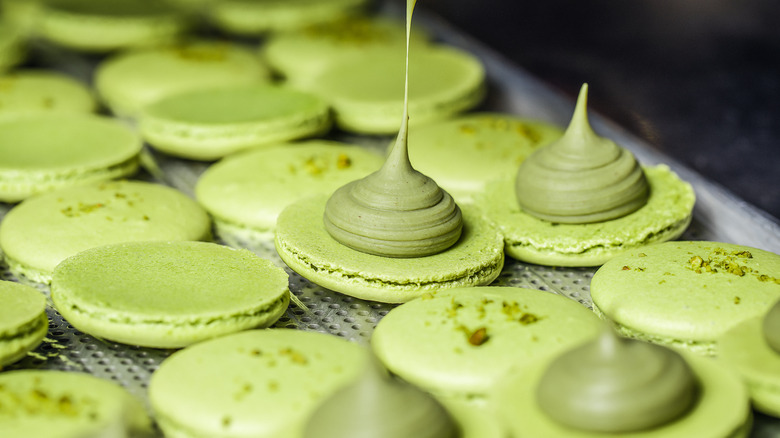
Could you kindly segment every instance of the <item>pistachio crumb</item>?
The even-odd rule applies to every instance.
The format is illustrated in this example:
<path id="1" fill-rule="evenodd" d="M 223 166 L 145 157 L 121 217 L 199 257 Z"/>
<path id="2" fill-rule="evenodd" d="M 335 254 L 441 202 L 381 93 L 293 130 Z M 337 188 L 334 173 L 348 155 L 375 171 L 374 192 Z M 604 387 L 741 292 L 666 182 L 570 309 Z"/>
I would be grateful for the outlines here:
<path id="1" fill-rule="evenodd" d="M 476 346 L 480 346 L 489 340 L 489 336 L 487 333 L 487 328 L 481 327 L 476 330 L 469 336 L 468 340 L 469 344 Z"/>
<path id="2" fill-rule="evenodd" d="M 350 167 L 352 163 L 350 157 L 343 153 L 338 155 L 337 162 L 337 168 L 340 169 L 345 169 Z"/>

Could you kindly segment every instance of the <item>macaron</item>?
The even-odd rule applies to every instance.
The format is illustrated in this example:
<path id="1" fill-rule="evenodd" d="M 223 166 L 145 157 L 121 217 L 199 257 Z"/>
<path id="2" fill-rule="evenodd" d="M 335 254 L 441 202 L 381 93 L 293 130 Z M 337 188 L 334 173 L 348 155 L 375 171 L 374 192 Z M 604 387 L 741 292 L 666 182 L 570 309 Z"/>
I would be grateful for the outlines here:
<path id="1" fill-rule="evenodd" d="M 715 361 L 685 352 L 677 353 L 666 348 L 634 340 L 620 340 L 616 342 L 605 342 L 603 338 L 579 344 L 551 358 L 512 370 L 495 389 L 491 397 L 500 419 L 506 426 L 509 437 L 556 437 L 589 438 L 612 436 L 631 438 L 682 438 L 687 437 L 738 438 L 751 436 L 752 415 L 746 389 L 735 374 Z"/>
<path id="2" fill-rule="evenodd" d="M 24 61 L 27 53 L 26 46 L 26 42 L 20 31 L 16 28 L 6 23 L 0 22 L 0 72 L 8 70 Z"/>
<path id="3" fill-rule="evenodd" d="M 680 179 L 665 165 L 650 167 L 641 165 L 630 150 L 595 132 L 590 125 L 587 112 L 588 84 L 583 84 L 571 121 L 560 138 L 536 150 L 522 161 L 514 177 L 489 184 L 481 194 L 475 196 L 475 202 L 502 231 L 505 237 L 507 254 L 521 261 L 550 266 L 598 266 L 620 253 L 646 245 L 675 239 L 681 235 L 690 223 L 695 197 L 692 187 Z"/>
<path id="4" fill-rule="evenodd" d="M 435 255 L 420 257 L 397 258 L 371 254 L 353 249 L 334 240 L 325 228 L 323 216 L 328 196 L 313 196 L 296 202 L 288 206 L 278 217 L 274 240 L 277 251 L 282 260 L 294 271 L 318 285 L 348 295 L 369 300 L 394 303 L 404 302 L 438 289 L 485 285 L 491 283 L 500 273 L 504 262 L 502 236 L 493 226 L 481 217 L 478 211 L 463 207 L 463 231 L 458 241 L 451 247 Z"/>
<path id="5" fill-rule="evenodd" d="M 522 118 L 510 114 L 492 113 L 476 113 L 459 116 L 448 120 L 411 127 L 409 137 L 410 158 L 417 169 L 435 180 L 459 202 L 469 202 L 477 193 L 482 193 L 490 182 L 514 177 L 521 162 L 537 149 L 559 138 L 563 132 L 559 127 L 540 121 Z"/>
<path id="6" fill-rule="evenodd" d="M 11 438 L 20 437 L 82 438 L 103 437 L 154 437 L 151 422 L 142 403 L 123 388 L 115 383 L 82 373 L 58 371 L 30 370 L 18 370 L 0 373 L 0 436 Z"/>
<path id="7" fill-rule="evenodd" d="M 41 7 L 35 28 L 36 35 L 59 46 L 77 51 L 103 53 L 121 49 L 164 45 L 174 42 L 187 30 L 188 24 L 183 15 L 179 14 L 176 8 L 164 2 L 151 2 L 143 0 L 113 0 L 109 2 L 98 0 L 47 0 L 41 3 Z"/>
<path id="8" fill-rule="evenodd" d="M 40 9 L 40 4 L 42 0 L 0 0 L 0 9 L 2 12 L 4 22 L 9 24 L 18 30 L 24 35 L 30 35 L 32 31 Z"/>
<path id="9" fill-rule="evenodd" d="M 315 78 L 307 88 L 323 97 L 333 107 L 337 126 L 346 131 L 368 134 L 389 134 L 397 132 L 403 111 L 404 99 L 404 50 L 388 49 L 369 53 L 332 66 Z M 420 125 L 449 118 L 474 107 L 482 101 L 485 93 L 485 71 L 480 61 L 472 55 L 456 48 L 437 45 L 425 48 L 421 46 L 411 52 L 409 71 L 409 116 L 411 125 Z"/>
<path id="10" fill-rule="evenodd" d="M 252 0 L 221 0 L 212 2 L 206 3 L 206 15 L 214 26 L 226 33 L 247 36 L 258 35 L 273 31 L 277 31 L 300 28 L 308 25 L 336 20 L 351 15 L 359 13 L 368 2 L 364 0 L 321 0 L 314 2 L 307 0 L 289 0 L 282 2 L 272 2 Z"/>
<path id="11" fill-rule="evenodd" d="M 602 327 L 602 322 L 585 307 L 565 297 L 544 291 L 520 288 L 492 287 L 462 288 L 436 292 L 408 302 L 390 311 L 378 324 L 371 339 L 371 348 L 391 372 L 445 400 L 457 400 L 483 406 L 489 403 L 488 396 L 494 386 L 501 384 L 504 375 L 514 366 L 523 366 L 540 361 L 596 335 Z"/>
<path id="12" fill-rule="evenodd" d="M 270 74 L 268 69 L 254 52 L 247 48 L 224 41 L 197 41 L 158 48 L 150 48 L 128 51 L 111 56 L 98 64 L 94 74 L 94 83 L 99 95 L 113 113 L 122 116 L 137 116 L 141 108 L 165 96 L 182 92 L 232 84 L 236 85 L 261 83 L 268 82 Z"/>
<path id="13" fill-rule="evenodd" d="M 778 327 L 780 323 L 780 300 L 766 314 L 743 321 L 724 333 L 718 340 L 719 350 L 719 360 L 733 368 L 742 378 L 749 390 L 753 405 L 756 410 L 772 416 L 780 418 L 780 341 L 780 331 Z"/>
<path id="14" fill-rule="evenodd" d="M 0 119 L 0 202 L 17 202 L 35 194 L 66 187 L 113 179 L 132 175 L 137 171 L 142 143 L 139 137 L 126 126 L 116 120 L 89 114 L 34 113 Z"/>
<path id="15" fill-rule="evenodd" d="M 357 146 L 326 140 L 310 140 L 305 142 L 280 144 L 266 148 L 260 148 L 229 156 L 209 167 L 199 178 L 195 187 L 195 194 L 198 201 L 214 218 L 218 231 L 235 234 L 255 233 L 271 236 L 278 216 L 285 207 L 298 199 L 317 194 L 328 194 L 342 185 L 371 173 L 381 166 L 383 159 L 379 154 Z"/>
<path id="16" fill-rule="evenodd" d="M 48 330 L 48 318 L 45 313 L 46 301 L 44 295 L 33 287 L 9 281 L 0 281 L 0 369 L 4 366 L 12 363 L 24 357 L 28 351 L 32 350 L 42 341 Z"/>
<path id="17" fill-rule="evenodd" d="M 619 332 L 625 336 L 686 350 L 705 355 L 718 355 L 718 340 L 725 332 L 741 322 L 764 314 L 780 296 L 780 256 L 764 250 L 726 243 L 698 241 L 680 241 L 663 243 L 629 251 L 605 263 L 593 276 L 590 287 L 594 311 L 612 322 Z"/>
<path id="18" fill-rule="evenodd" d="M 65 259 L 84 250 L 108 244 L 133 241 L 209 240 L 211 236 L 211 222 L 206 212 L 192 199 L 172 188 L 158 184 L 136 181 L 113 181 L 67 188 L 29 198 L 11 209 L 0 224 L 0 246 L 11 271 L 37 282 L 49 283 L 55 267 Z"/>
<path id="19" fill-rule="evenodd" d="M 181 93 L 163 98 L 145 107 L 141 113 L 139 127 L 141 135 L 155 149 L 174 156 L 199 160 L 213 160 L 244 149 L 317 135 L 327 132 L 331 127 L 330 109 L 324 100 L 315 95 L 287 88 L 270 85 L 251 85 L 226 87 Z"/>
<path id="20" fill-rule="evenodd" d="M 678 238 L 690 224 L 695 197 L 692 187 L 680 178 L 665 165 L 643 168 L 650 187 L 650 194 L 646 204 L 635 212 L 613 220 L 583 224 L 561 224 L 540 219 L 528 214 L 516 203 L 514 178 L 489 183 L 483 193 L 475 195 L 475 204 L 483 210 L 486 216 L 500 228 L 505 238 L 507 255 L 519 260 L 536 264 L 554 266 L 599 266 L 617 255 L 652 244 Z"/>
<path id="21" fill-rule="evenodd" d="M 51 292 L 54 305 L 66 320 L 79 330 L 93 336 L 127 344 L 158 348 L 178 348 L 207 339 L 252 328 L 270 326 L 286 311 L 289 301 L 288 276 L 282 269 L 246 250 L 233 249 L 216 243 L 179 241 L 175 242 L 134 242 L 102 246 L 81 252 L 59 264 L 52 277 Z"/>
<path id="22" fill-rule="evenodd" d="M 331 335 L 287 329 L 270 329 L 266 330 L 252 330 L 199 343 L 175 353 L 165 360 L 152 376 L 149 386 L 149 398 L 158 424 L 167 436 L 197 436 L 224 437 L 250 436 L 260 438 L 300 438 L 308 418 L 320 402 L 337 390 L 357 378 L 366 362 L 367 352 L 356 344 Z"/>
<path id="23" fill-rule="evenodd" d="M 396 49 L 401 50 L 406 44 L 404 22 L 383 17 L 352 16 L 334 21 L 320 23 L 289 31 L 272 33 L 261 46 L 260 50 L 263 57 L 273 69 L 284 77 L 285 83 L 298 88 L 305 88 L 319 74 L 330 66 L 352 58 L 359 57 L 376 50 Z M 424 32 L 416 31 L 412 34 L 411 44 L 420 46 L 428 44 L 428 37 Z"/>
<path id="24" fill-rule="evenodd" d="M 44 111 L 90 113 L 95 111 L 97 107 L 96 101 L 88 87 L 83 83 L 71 77 L 61 73 L 50 71 L 29 69 L 31 70 L 18 70 L 0 76 L 0 116 L 33 111 Z"/>

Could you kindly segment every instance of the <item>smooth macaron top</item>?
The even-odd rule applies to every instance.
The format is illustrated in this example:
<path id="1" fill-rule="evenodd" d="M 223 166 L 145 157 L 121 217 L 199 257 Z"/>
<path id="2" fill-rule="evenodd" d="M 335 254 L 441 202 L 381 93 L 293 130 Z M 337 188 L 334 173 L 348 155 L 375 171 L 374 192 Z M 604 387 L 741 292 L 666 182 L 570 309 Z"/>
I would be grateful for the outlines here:
<path id="1" fill-rule="evenodd" d="M 222 0 L 206 3 L 206 15 L 215 26 L 228 33 L 242 35 L 258 35 L 266 32 L 300 28 L 308 25 L 336 20 L 343 17 L 357 13 L 363 6 L 367 4 L 367 0 L 287 0 L 283 2 L 273 1 L 239 0 Z"/>
<path id="2" fill-rule="evenodd" d="M 0 281 L 0 339 L 15 335 L 20 328 L 29 325 L 36 323 L 45 312 L 46 300 L 43 294 L 32 287 L 9 281 Z"/>
<path id="3" fill-rule="evenodd" d="M 603 325 L 598 318 L 586 308 L 567 298 L 545 291 L 508 287 L 477 287 L 442 291 L 408 302 L 394 309 L 380 321 L 372 338 L 372 348 L 390 370 L 410 382 L 441 395 L 460 397 L 484 397 L 506 372 L 513 366 L 522 366 L 545 358 L 595 335 Z"/>
<path id="4" fill-rule="evenodd" d="M 594 274 L 591 284 L 591 294 L 594 304 L 605 316 L 641 337 L 662 341 L 678 340 L 688 344 L 712 343 L 724 332 L 741 321 L 763 314 L 780 296 L 780 256 L 763 250 L 719 242 L 682 241 L 664 243 L 630 251 L 607 262 Z"/>
<path id="5" fill-rule="evenodd" d="M 103 246 L 87 250 L 67 259 L 58 266 L 52 278 L 52 297 L 56 306 L 76 307 L 79 312 L 117 320 L 147 322 L 152 321 L 182 321 L 207 324 L 209 320 L 251 313 L 267 308 L 287 295 L 287 274 L 267 260 L 261 258 L 246 250 L 237 250 L 209 242 L 133 242 Z"/>
<path id="6" fill-rule="evenodd" d="M 92 438 L 114 436 L 146 437 L 152 434 L 151 422 L 142 404 L 119 385 L 84 373 L 34 370 L 20 370 L 0 373 L 0 436 L 10 437 Z"/>
<path id="7" fill-rule="evenodd" d="M 269 72 L 258 56 L 249 49 L 226 42 L 213 42 L 199 41 L 190 43 L 161 48 L 136 50 L 122 53 L 109 58 L 98 65 L 95 74 L 95 85 L 99 93 L 115 114 L 136 116 L 142 107 L 170 94 L 218 86 L 248 84 L 266 82 L 269 77 Z"/>
<path id="8" fill-rule="evenodd" d="M 87 249 L 108 244 L 128 241 L 173 240 L 208 240 L 211 232 L 211 222 L 206 212 L 196 202 L 172 188 L 158 184 L 136 181 L 112 181 L 67 188 L 29 198 L 10 210 L 0 225 L 0 246 L 13 268 L 35 271 L 47 277 L 62 260 Z"/>
<path id="9" fill-rule="evenodd" d="M 299 29 L 271 34 L 261 47 L 261 53 L 271 67 L 282 74 L 287 82 L 299 87 L 304 87 L 321 72 L 330 66 L 356 56 L 361 56 L 374 50 L 390 48 L 401 48 L 405 43 L 405 29 L 402 21 L 374 17 L 357 16 L 313 25 Z M 427 35 L 420 32 L 414 32 L 411 36 L 411 44 L 428 44 Z"/>
<path id="10" fill-rule="evenodd" d="M 381 167 L 382 159 L 380 155 L 352 145 L 324 140 L 311 140 L 305 142 L 284 144 L 245 152 L 228 157 L 210 167 L 198 180 L 195 191 L 198 201 L 217 219 L 235 225 L 243 226 L 260 231 L 268 231 L 275 227 L 277 216 L 287 205 L 307 195 L 328 194 L 345 183 L 362 177 Z"/>
<path id="11" fill-rule="evenodd" d="M 142 144 L 138 136 L 124 125 L 107 117 L 85 114 L 62 114 L 36 113 L 0 120 L 0 177 L 5 173 L 72 170 L 76 172 L 96 169 L 121 163 L 135 157 L 140 152 Z"/>
<path id="12" fill-rule="evenodd" d="M 314 95 L 285 88 L 269 85 L 238 87 L 224 87 L 193 91 L 170 96 L 146 107 L 143 114 L 144 118 L 164 119 L 176 123 L 188 124 L 186 123 L 211 125 L 248 123 L 271 119 L 293 117 L 303 114 L 320 113 L 327 110 L 327 105 L 320 99 Z"/>
<path id="13" fill-rule="evenodd" d="M 41 9 L 34 23 L 34 30 L 37 35 L 58 45 L 75 50 L 90 52 L 107 52 L 113 50 L 169 43 L 180 36 L 187 27 L 186 21 L 176 8 L 166 2 L 151 2 L 143 0 L 113 0 L 109 2 L 97 0 L 48 0 L 41 3 Z"/>
<path id="14" fill-rule="evenodd" d="M 14 114 L 29 111 L 55 111 L 85 113 L 93 112 L 96 108 L 96 102 L 87 86 L 79 81 L 61 73 L 39 70 L 17 70 L 17 71 L 0 76 L 0 115 Z"/>
<path id="15" fill-rule="evenodd" d="M 309 89 L 321 95 L 333 106 L 337 124 L 344 130 L 365 133 L 396 133 L 402 116 L 404 101 L 404 51 L 400 48 L 372 52 L 332 66 L 311 81 Z M 466 52 L 454 48 L 441 46 L 418 46 L 409 54 L 409 116 L 411 125 L 422 124 L 444 119 L 471 108 L 480 102 L 484 94 L 485 71 L 479 60 Z"/>
<path id="16" fill-rule="evenodd" d="M 309 415 L 320 402 L 337 389 L 356 378 L 366 363 L 367 353 L 362 347 L 337 337 L 320 333 L 285 329 L 252 330 L 199 343 L 176 353 L 164 361 L 152 377 L 149 388 L 149 397 L 159 423 L 166 434 L 188 436 L 234 437 L 247 436 L 268 438 L 300 436 Z"/>
<path id="17" fill-rule="evenodd" d="M 432 178 L 458 200 L 469 200 L 474 193 L 482 191 L 488 182 L 513 177 L 520 163 L 535 150 L 559 138 L 563 131 L 556 126 L 540 121 L 524 119 L 509 114 L 489 113 L 478 113 L 461 116 L 453 119 L 410 128 L 409 140 L 410 158 L 416 169 Z"/>

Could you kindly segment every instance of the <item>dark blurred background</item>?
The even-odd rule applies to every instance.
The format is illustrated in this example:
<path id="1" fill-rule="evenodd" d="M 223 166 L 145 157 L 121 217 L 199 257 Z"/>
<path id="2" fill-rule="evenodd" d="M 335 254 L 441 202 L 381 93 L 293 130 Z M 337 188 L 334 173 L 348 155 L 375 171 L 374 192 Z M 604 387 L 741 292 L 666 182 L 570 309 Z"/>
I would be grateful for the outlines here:
<path id="1" fill-rule="evenodd" d="M 590 84 L 589 107 L 626 128 L 658 149 L 776 218 L 780 218 L 780 0 L 542 0 L 534 1 L 492 0 L 419 0 L 417 6 L 439 15 L 464 32 L 574 99 L 582 83 Z"/>

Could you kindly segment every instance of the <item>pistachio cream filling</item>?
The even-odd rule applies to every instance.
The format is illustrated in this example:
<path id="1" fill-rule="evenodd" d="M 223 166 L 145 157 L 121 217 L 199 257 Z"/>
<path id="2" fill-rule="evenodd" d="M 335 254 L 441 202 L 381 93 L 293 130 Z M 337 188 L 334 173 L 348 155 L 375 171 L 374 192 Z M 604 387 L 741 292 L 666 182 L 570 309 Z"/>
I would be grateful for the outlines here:
<path id="1" fill-rule="evenodd" d="M 697 382 L 693 372 L 681 355 L 673 350 L 653 344 L 619 337 L 611 330 L 606 330 L 599 338 L 567 352 L 552 362 L 537 386 L 537 400 L 542 411 L 552 419 L 566 426 L 581 430 L 600 433 L 623 433 L 640 431 L 667 424 L 686 414 L 696 402 L 698 397 Z"/>
<path id="2" fill-rule="evenodd" d="M 550 222 L 571 224 L 600 222 L 624 216 L 637 210 L 646 203 L 649 195 L 649 186 L 642 169 L 631 152 L 619 146 L 609 139 L 598 136 L 592 129 L 588 121 L 586 109 L 588 87 L 585 83 L 580 92 L 573 117 L 563 136 L 557 141 L 536 151 L 521 164 L 516 177 L 516 197 L 521 208 L 531 215 Z"/>
<path id="3" fill-rule="evenodd" d="M 764 317 L 762 325 L 762 329 L 764 337 L 768 345 L 776 352 L 780 355 L 780 301 L 775 303 L 775 304 Z"/>
<path id="4" fill-rule="evenodd" d="M 429 394 L 418 388 L 393 377 L 379 364 L 379 360 L 374 358 L 358 380 L 338 391 L 325 401 L 311 416 L 303 438 L 361 438 L 369 436 L 376 438 L 456 438 L 461 436 L 459 429 L 452 417 L 438 401 Z"/>
<path id="5" fill-rule="evenodd" d="M 411 26 L 411 16 L 415 1 L 409 0 L 407 14 L 406 72 L 403 119 L 399 133 L 386 161 L 380 170 L 360 180 L 354 181 L 336 190 L 327 202 L 323 219 L 326 230 L 336 241 L 353 249 L 375 255 L 390 257 L 420 257 L 438 253 L 452 246 L 460 237 L 463 224 L 461 212 L 450 195 L 439 187 L 432 179 L 415 170 L 412 166 L 408 156 L 408 88 L 409 42 Z"/>

